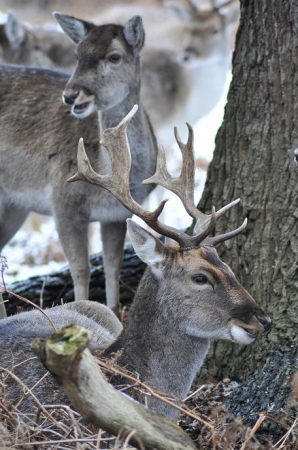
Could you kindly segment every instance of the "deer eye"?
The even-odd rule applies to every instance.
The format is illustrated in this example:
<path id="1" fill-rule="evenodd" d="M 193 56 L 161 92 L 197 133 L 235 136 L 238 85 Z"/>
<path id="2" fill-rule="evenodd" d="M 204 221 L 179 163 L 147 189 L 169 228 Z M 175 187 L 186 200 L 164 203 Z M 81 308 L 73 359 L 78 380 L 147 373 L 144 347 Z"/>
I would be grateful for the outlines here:
<path id="1" fill-rule="evenodd" d="M 201 274 L 200 274 L 198 275 L 197 275 L 192 278 L 194 282 L 194 283 L 199 284 L 199 285 L 208 283 L 208 280 L 206 276 Z"/>
<path id="2" fill-rule="evenodd" d="M 115 64 L 120 62 L 121 60 L 121 55 L 117 54 L 113 54 L 109 56 L 108 60 L 113 63 L 115 63 Z"/>

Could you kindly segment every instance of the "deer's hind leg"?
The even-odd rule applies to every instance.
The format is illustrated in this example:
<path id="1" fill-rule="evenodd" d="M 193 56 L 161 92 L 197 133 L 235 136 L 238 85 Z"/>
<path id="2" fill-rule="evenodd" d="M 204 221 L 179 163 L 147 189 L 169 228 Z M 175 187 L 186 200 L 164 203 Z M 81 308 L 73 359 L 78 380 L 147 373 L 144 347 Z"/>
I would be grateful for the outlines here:
<path id="1" fill-rule="evenodd" d="M 103 247 L 103 258 L 105 274 L 106 292 L 106 296 L 107 306 L 112 309 L 117 313 L 119 306 L 119 277 L 122 263 L 124 242 L 126 233 L 126 222 L 116 222 L 114 223 L 101 223 L 101 231 Z"/>
<path id="2" fill-rule="evenodd" d="M 30 211 L 27 209 L 11 204 L 5 203 L 0 197 L 0 254 L 4 247 L 16 233 L 20 228 L 26 219 Z M 6 312 L 3 300 L 2 294 L 0 292 L 0 319 L 6 317 Z M 3 282 L 0 280 L 0 284 Z"/>

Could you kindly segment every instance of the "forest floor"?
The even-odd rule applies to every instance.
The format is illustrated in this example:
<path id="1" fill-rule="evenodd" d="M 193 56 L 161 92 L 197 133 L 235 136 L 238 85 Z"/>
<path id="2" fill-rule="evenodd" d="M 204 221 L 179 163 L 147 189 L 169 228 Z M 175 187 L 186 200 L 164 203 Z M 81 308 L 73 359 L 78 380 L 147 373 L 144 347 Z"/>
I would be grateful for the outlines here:
<path id="1" fill-rule="evenodd" d="M 238 384 L 227 379 L 221 382 L 203 384 L 190 393 L 183 406 L 186 412 L 180 415 L 179 424 L 193 440 L 199 450 L 298 450 L 298 437 L 297 418 L 291 427 L 287 426 L 281 421 L 277 421 L 269 414 L 261 414 L 253 427 L 244 426 L 243 418 L 235 418 L 225 410 L 224 400 Z M 56 449 L 62 450 L 73 449 L 82 449 L 95 450 L 102 449 L 123 450 L 133 448 L 129 444 L 129 440 L 124 441 L 119 438 L 109 436 L 102 430 L 97 430 L 92 424 L 88 427 L 83 423 L 79 415 L 68 407 L 56 406 L 56 410 L 52 407 L 48 410 L 50 414 L 46 417 L 40 410 L 35 417 L 29 420 L 5 399 L 3 381 L 0 385 L 1 398 L 0 403 L 0 446 L 1 450 L 38 448 L 39 450 Z M 263 423 L 273 421 L 275 425 L 275 433 L 267 433 L 261 428 Z M 56 430 L 54 416 L 57 421 L 63 424 L 64 430 Z"/>

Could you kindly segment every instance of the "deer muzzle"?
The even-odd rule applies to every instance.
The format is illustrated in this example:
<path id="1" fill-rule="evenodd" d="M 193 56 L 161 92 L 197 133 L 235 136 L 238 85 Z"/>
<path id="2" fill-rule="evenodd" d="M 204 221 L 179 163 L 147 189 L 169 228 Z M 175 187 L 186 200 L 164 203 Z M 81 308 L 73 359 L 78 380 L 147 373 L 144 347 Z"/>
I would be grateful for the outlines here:
<path id="1" fill-rule="evenodd" d="M 264 332 L 269 332 L 271 328 L 271 320 L 268 316 L 255 314 L 250 317 L 249 321 L 244 321 L 238 318 L 231 319 L 229 324 L 230 326 L 230 334 L 233 341 L 244 344 L 249 344 L 253 342 L 258 334 Z"/>
<path id="2" fill-rule="evenodd" d="M 95 106 L 94 95 L 85 92 L 81 88 L 81 90 L 70 88 L 66 88 L 63 93 L 63 102 L 68 105 L 72 105 L 71 111 L 72 115 L 78 118 L 84 118 L 91 114 L 94 110 Z"/>

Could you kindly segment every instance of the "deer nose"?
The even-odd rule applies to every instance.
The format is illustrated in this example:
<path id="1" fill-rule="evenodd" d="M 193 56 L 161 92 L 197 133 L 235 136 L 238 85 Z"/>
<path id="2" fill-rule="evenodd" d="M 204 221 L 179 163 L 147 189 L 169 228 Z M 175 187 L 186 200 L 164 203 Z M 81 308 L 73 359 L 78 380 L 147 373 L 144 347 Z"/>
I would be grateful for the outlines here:
<path id="1" fill-rule="evenodd" d="M 271 328 L 271 319 L 268 317 L 262 316 L 264 317 L 258 317 L 258 320 L 261 324 L 266 332 L 270 330 Z"/>
<path id="2" fill-rule="evenodd" d="M 65 91 L 63 94 L 63 99 L 64 103 L 71 105 L 74 103 L 77 98 L 79 94 L 79 91 L 73 91 L 69 94 L 68 95 Z"/>

